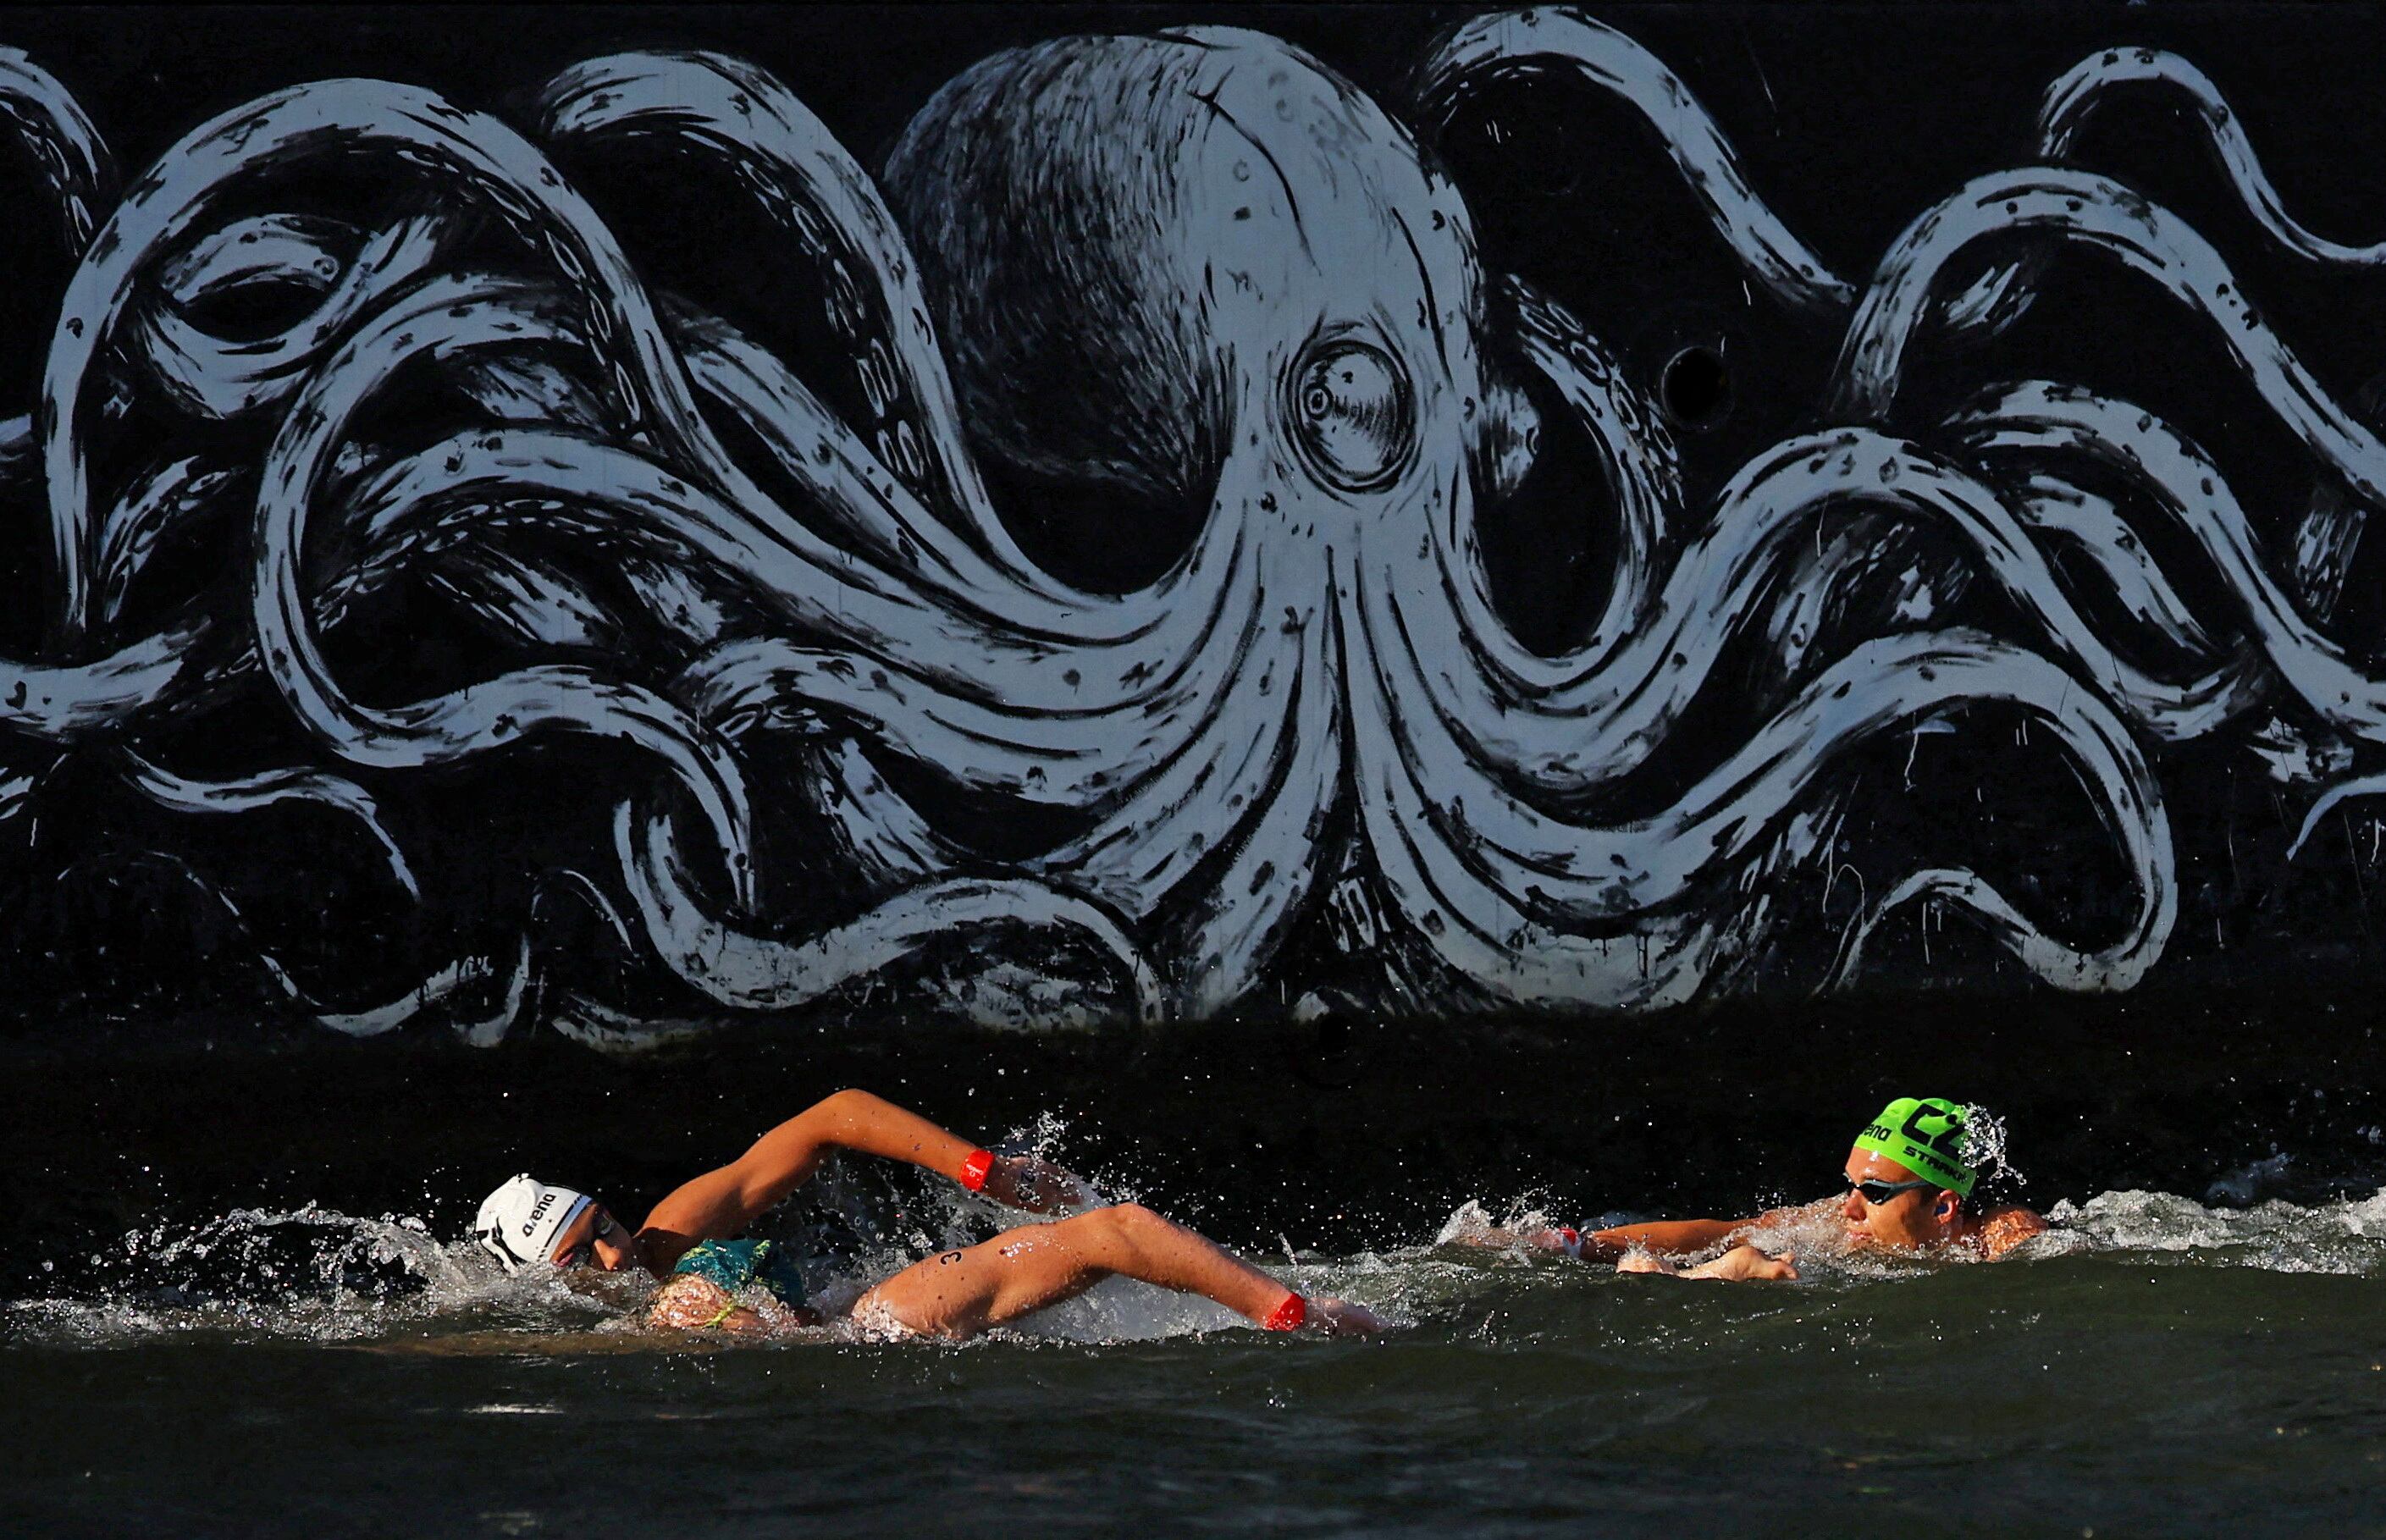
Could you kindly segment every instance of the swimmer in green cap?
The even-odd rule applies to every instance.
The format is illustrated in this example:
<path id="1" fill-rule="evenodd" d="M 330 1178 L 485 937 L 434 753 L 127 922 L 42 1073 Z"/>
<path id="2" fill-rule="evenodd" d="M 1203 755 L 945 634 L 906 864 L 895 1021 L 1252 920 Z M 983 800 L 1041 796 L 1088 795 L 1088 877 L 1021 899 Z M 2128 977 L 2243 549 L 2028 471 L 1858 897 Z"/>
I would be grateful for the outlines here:
<path id="1" fill-rule="evenodd" d="M 1973 1109 L 1942 1098 L 1900 1097 L 1859 1132 L 1843 1168 L 1844 1196 L 1740 1220 L 1688 1220 L 1628 1225 L 1583 1233 L 1563 1227 L 1536 1230 L 1482 1229 L 1450 1237 L 1462 1244 L 1530 1246 L 1616 1264 L 1620 1271 L 1730 1280 L 1795 1277 L 1794 1258 L 1753 1244 L 1766 1234 L 1805 1231 L 1835 1218 L 1850 1247 L 1918 1250 L 1959 1248 L 1993 1259 L 2049 1227 L 2044 1218 L 2019 1204 L 1989 1204 L 1982 1194 L 1972 1140 Z M 1676 1259 L 1725 1247 L 1714 1260 L 1690 1268 Z"/>

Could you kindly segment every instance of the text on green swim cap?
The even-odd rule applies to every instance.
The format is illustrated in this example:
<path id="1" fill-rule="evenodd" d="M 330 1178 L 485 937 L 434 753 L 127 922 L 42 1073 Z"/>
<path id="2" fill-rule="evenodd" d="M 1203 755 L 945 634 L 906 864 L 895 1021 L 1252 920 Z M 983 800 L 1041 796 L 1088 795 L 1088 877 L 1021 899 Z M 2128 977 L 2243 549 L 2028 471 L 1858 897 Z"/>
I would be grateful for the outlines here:
<path id="1" fill-rule="evenodd" d="M 1945 1099 L 1903 1097 L 1891 1102 L 1854 1140 L 1855 1147 L 1883 1156 L 1965 1197 L 1970 1196 L 1978 1178 L 1966 1157 L 1966 1108 Z"/>

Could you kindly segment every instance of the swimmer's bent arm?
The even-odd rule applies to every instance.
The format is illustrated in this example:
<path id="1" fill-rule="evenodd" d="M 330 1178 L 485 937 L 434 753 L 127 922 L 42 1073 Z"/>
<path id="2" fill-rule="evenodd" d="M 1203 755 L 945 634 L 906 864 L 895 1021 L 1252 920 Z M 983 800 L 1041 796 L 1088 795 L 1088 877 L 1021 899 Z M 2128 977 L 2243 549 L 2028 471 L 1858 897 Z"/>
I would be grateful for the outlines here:
<path id="1" fill-rule="evenodd" d="M 865 1091 L 848 1088 L 834 1094 L 767 1133 L 736 1160 L 693 1179 L 670 1194 L 650 1212 L 640 1230 L 692 1239 L 734 1236 L 810 1178 L 831 1150 L 844 1149 L 911 1163 L 948 1177 L 956 1177 L 976 1146 L 914 1114 Z M 1039 1211 L 1085 1202 L 1079 1184 L 1067 1173 L 1026 1157 L 997 1158 L 982 1190 L 1001 1202 Z"/>

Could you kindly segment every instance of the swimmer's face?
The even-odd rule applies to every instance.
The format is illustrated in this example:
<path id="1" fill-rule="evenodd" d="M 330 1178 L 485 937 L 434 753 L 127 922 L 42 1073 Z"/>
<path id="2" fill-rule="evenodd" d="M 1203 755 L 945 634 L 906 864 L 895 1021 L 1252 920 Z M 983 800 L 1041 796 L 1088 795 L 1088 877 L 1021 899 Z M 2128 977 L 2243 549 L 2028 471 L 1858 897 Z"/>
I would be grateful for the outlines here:
<path id="1" fill-rule="evenodd" d="M 584 1265 L 608 1272 L 625 1271 L 639 1265 L 641 1260 L 630 1232 L 600 1204 L 592 1203 L 558 1235 L 554 1254 L 556 1267 L 565 1269 Z"/>
<path id="2" fill-rule="evenodd" d="M 1917 1173 L 1877 1152 L 1853 1148 L 1843 1171 L 1850 1188 L 1841 1204 L 1841 1219 L 1850 1242 L 1856 1246 L 1915 1247 L 1940 1243 L 1953 1236 L 1960 1204 L 1953 1193 L 1934 1187 L 1915 1188 L 1874 1204 L 1854 1189 L 1857 1183 L 1867 1182 L 1899 1183 L 1915 1181 Z"/>

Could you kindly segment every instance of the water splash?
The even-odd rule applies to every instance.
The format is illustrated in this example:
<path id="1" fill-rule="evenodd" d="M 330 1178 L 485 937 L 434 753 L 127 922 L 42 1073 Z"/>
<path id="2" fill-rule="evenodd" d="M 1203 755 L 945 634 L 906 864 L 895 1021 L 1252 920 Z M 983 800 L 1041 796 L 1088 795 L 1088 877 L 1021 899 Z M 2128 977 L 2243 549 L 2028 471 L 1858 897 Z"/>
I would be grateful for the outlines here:
<path id="1" fill-rule="evenodd" d="M 1975 1104 L 1967 1108 L 1964 1150 L 1982 1187 L 1992 1185 L 2008 1190 L 2026 1186 L 2028 1179 L 2009 1159 L 2009 1129 L 2005 1121 L 1985 1107 Z"/>
<path id="2" fill-rule="evenodd" d="M 2116 1252 L 2184 1264 L 2369 1277 L 2386 1275 L 2386 1187 L 2369 1196 L 2304 1206 L 2276 1199 L 2244 1208 L 2214 1208 L 2177 1195 L 2134 1190 L 2103 1193 L 2081 1204 L 2059 1202 L 2048 1215 L 2060 1228 L 2026 1245 L 2031 1256 Z"/>
<path id="3" fill-rule="evenodd" d="M 113 1245 L 86 1254 L 71 1293 L 8 1304 L 4 1319 L 12 1338 L 57 1345 L 106 1346 L 157 1335 L 229 1336 L 237 1340 L 285 1338 L 336 1342 L 435 1329 L 449 1322 L 584 1328 L 615 1308 L 603 1287 L 570 1289 L 557 1277 L 507 1277 L 467 1242 L 442 1243 L 418 1217 L 359 1218 L 309 1204 L 286 1211 L 241 1208 L 196 1224 L 167 1221 L 128 1233 Z"/>

